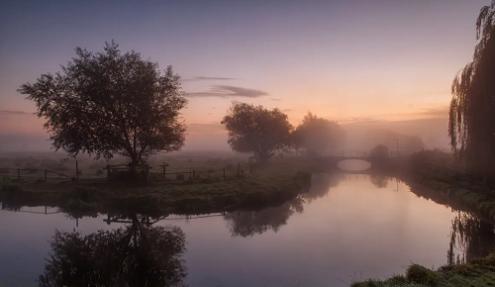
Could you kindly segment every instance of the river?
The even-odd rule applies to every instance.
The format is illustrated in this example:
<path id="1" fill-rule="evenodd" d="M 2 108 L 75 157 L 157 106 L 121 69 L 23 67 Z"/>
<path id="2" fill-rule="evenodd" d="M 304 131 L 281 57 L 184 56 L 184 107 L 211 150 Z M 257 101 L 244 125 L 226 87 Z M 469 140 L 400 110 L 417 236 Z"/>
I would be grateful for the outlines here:
<path id="1" fill-rule="evenodd" d="M 165 218 L 151 219 L 136 215 L 126 217 L 103 214 L 75 219 L 53 208 L 35 207 L 24 207 L 19 210 L 1 209 L 0 214 L 0 286 L 37 286 L 42 283 L 48 286 L 57 284 L 61 268 L 76 268 L 74 280 L 79 280 L 89 272 L 104 273 L 104 278 L 90 280 L 139 280 L 139 271 L 148 277 L 163 276 L 156 282 L 194 286 L 348 286 L 351 282 L 372 278 L 384 278 L 401 273 L 413 262 L 433 268 L 483 255 L 494 246 L 493 225 L 482 221 L 473 216 L 418 196 L 404 183 L 394 178 L 355 174 L 321 174 L 313 174 L 311 188 L 296 198 L 281 205 L 253 210 L 241 210 L 227 213 L 196 216 L 171 215 Z M 167 270 L 166 274 L 147 273 L 143 270 Z M 88 272 L 88 265 L 94 266 L 94 270 Z M 127 243 L 118 246 L 125 238 Z M 112 258 L 120 258 L 116 264 Z M 100 250 L 93 255 L 91 250 Z"/>

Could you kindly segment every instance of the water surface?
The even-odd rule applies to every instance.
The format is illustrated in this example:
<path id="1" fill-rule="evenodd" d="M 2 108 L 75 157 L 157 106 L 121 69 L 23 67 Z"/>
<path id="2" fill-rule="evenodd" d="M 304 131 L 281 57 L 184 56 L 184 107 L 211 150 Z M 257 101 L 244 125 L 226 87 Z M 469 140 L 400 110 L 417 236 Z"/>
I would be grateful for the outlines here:
<path id="1" fill-rule="evenodd" d="M 155 221 L 138 216 L 128 219 L 101 214 L 95 217 L 72 218 L 52 208 L 47 208 L 47 215 L 31 212 L 45 212 L 44 207 L 23 208 L 19 211 L 0 210 L 0 286 L 37 286 L 39 276 L 47 273 L 45 266 L 57 267 L 48 260 L 50 254 L 60 255 L 51 249 L 56 231 L 70 233 L 78 232 L 81 237 L 95 235 L 98 230 L 107 230 L 115 233 L 117 229 L 135 232 L 134 225 L 149 221 L 150 231 L 162 227 L 182 231 L 185 239 L 185 251 L 177 256 L 186 274 L 183 282 L 190 286 L 347 286 L 352 282 L 369 278 L 383 278 L 402 272 L 411 262 L 434 267 L 483 255 L 494 247 L 493 225 L 483 222 L 472 216 L 417 196 L 406 184 L 392 178 L 364 175 L 344 175 L 314 174 L 310 191 L 280 205 L 253 211 L 240 210 L 235 212 L 189 217 L 175 215 Z M 159 260 L 176 255 L 160 249 L 156 252 L 148 250 L 152 254 L 160 253 Z M 154 262 L 150 264 L 175 264 L 176 261 Z M 112 247 L 105 248 L 114 252 L 128 252 Z M 114 244 L 106 237 L 92 240 L 107 240 L 106 244 Z M 170 242 L 174 237 L 163 237 Z M 118 222 L 107 223 L 108 218 Z M 149 249 L 158 246 L 154 242 Z"/>

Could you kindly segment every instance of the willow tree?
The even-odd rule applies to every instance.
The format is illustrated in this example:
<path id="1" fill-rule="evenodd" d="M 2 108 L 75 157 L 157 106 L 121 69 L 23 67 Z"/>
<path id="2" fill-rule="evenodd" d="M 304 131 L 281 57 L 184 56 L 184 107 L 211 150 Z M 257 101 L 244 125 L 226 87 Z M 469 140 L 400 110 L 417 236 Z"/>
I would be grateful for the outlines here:
<path id="1" fill-rule="evenodd" d="M 130 158 L 130 166 L 134 167 L 144 162 L 145 157 L 154 151 L 161 150 L 170 151 L 179 149 L 183 145 L 185 128 L 179 118 L 181 109 L 185 106 L 186 100 L 182 91 L 179 78 L 169 65 L 165 72 L 161 71 L 156 63 L 143 60 L 139 54 L 133 51 L 122 53 L 116 43 L 107 43 L 102 52 L 95 53 L 76 47 L 76 56 L 56 74 L 43 74 L 35 82 L 22 85 L 19 91 L 35 103 L 38 111 L 38 116 L 46 119 L 45 125 L 48 129 L 56 149 L 62 149 L 74 156 L 82 152 L 99 157 L 111 158 L 116 154 L 121 154 Z"/>
<path id="2" fill-rule="evenodd" d="M 453 81 L 452 90 L 453 95 L 450 106 L 449 132 L 452 146 L 457 155 L 465 161 L 467 166 L 470 171 L 480 175 L 489 176 L 495 172 L 495 57 L 495 0 L 491 4 L 482 8 L 476 22 L 476 29 L 477 41 L 472 62 L 468 63 Z"/>

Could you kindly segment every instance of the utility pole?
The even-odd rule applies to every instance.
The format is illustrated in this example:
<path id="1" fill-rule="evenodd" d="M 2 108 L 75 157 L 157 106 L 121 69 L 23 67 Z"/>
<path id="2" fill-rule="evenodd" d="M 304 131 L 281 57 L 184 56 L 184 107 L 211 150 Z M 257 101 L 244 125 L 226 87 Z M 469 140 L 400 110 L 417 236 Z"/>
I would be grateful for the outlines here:
<path id="1" fill-rule="evenodd" d="M 397 136 L 396 141 L 396 152 L 398 158 L 400 156 L 399 149 L 399 139 Z"/>

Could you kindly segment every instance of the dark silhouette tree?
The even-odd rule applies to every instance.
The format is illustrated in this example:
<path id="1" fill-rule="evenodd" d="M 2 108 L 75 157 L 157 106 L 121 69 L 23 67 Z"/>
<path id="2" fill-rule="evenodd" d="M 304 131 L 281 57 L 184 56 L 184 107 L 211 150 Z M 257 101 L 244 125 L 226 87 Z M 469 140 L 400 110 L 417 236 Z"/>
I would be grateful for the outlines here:
<path id="1" fill-rule="evenodd" d="M 187 275 L 180 257 L 185 249 L 185 240 L 184 233 L 177 227 L 167 228 L 159 226 L 153 227 L 133 217 L 131 225 L 111 231 L 100 231 L 86 235 L 82 235 L 76 232 L 61 233 L 57 231 L 52 242 L 52 252 L 47 261 L 44 272 L 39 278 L 40 287 L 85 286 L 100 286 L 113 287 L 122 286 L 133 287 L 184 286 L 183 278 Z"/>
<path id="2" fill-rule="evenodd" d="M 380 161 L 387 160 L 389 157 L 389 150 L 387 146 L 382 144 L 376 146 L 370 151 L 369 156 L 372 160 L 374 160 Z"/>
<path id="3" fill-rule="evenodd" d="M 287 115 L 276 109 L 270 110 L 266 109 L 261 106 L 256 106 L 243 103 L 232 105 L 228 115 L 223 118 L 222 124 L 224 124 L 229 133 L 228 142 L 233 150 L 240 152 L 253 152 L 256 160 L 262 162 L 268 160 L 277 151 L 289 146 L 290 134 L 292 127 L 288 120 Z"/>
<path id="4" fill-rule="evenodd" d="M 158 64 L 143 60 L 139 54 L 134 51 L 123 53 L 113 41 L 106 44 L 103 51 L 95 53 L 76 47 L 76 56 L 56 74 L 42 74 L 35 83 L 26 83 L 18 90 L 36 103 L 38 116 L 46 118 L 45 126 L 49 131 L 56 149 L 62 149 L 74 156 L 81 152 L 100 157 L 111 158 L 115 154 L 121 154 L 130 158 L 130 165 L 134 167 L 143 162 L 145 157 L 156 150 L 177 151 L 183 144 L 185 127 L 179 120 L 180 110 L 187 104 L 181 88 L 178 74 L 174 74 L 170 65 L 163 74 L 159 69 Z"/>
<path id="5" fill-rule="evenodd" d="M 492 1 L 491 5 L 482 7 L 476 23 L 477 43 L 475 49 L 472 62 L 466 65 L 453 81 L 452 90 L 453 95 L 450 106 L 449 132 L 452 146 L 457 155 L 466 162 L 468 169 L 476 174 L 488 176 L 495 172 L 495 85 L 494 77 L 495 73 L 495 1 Z"/>
<path id="6" fill-rule="evenodd" d="M 342 128 L 336 123 L 323 118 L 320 118 L 310 113 L 308 113 L 304 118 L 302 123 L 295 129 L 292 135 L 293 145 L 297 148 L 304 148 L 310 156 L 321 156 L 328 152 L 334 151 L 343 141 L 344 135 L 345 134 Z"/>

